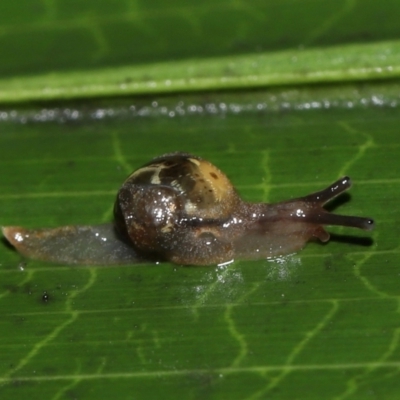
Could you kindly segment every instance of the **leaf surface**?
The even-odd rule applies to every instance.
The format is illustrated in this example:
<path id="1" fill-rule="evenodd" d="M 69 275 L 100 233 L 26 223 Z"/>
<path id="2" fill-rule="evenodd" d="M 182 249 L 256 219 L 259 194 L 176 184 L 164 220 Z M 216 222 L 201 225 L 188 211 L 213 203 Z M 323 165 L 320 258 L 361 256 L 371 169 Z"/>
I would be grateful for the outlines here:
<path id="1" fill-rule="evenodd" d="M 320 190 L 342 175 L 350 175 L 355 186 L 330 207 L 337 213 L 373 217 L 378 225 L 372 234 L 339 227 L 328 228 L 333 237 L 328 244 L 310 243 L 299 253 L 271 260 L 239 261 L 223 267 L 182 267 L 166 263 L 118 267 L 72 267 L 47 264 L 22 258 L 3 241 L 0 246 L 0 355 L 0 398 L 97 399 L 165 398 L 246 399 L 395 399 L 400 391 L 398 374 L 400 365 L 399 175 L 399 82 L 386 71 L 379 82 L 364 77 L 361 83 L 350 81 L 345 73 L 334 85 L 322 74 L 318 85 L 306 85 L 304 80 L 282 87 L 222 91 L 212 82 L 210 92 L 174 89 L 165 97 L 158 91 L 143 97 L 107 98 L 94 93 L 90 99 L 65 102 L 59 93 L 46 103 L 23 103 L 24 84 L 52 72 L 88 84 L 94 70 L 119 74 L 122 68 L 146 68 L 154 63 L 188 63 L 193 57 L 208 65 L 208 60 L 235 57 L 271 51 L 271 58 L 302 45 L 307 52 L 345 48 L 384 48 L 400 39 L 396 1 L 379 4 L 373 1 L 311 2 L 290 1 L 207 2 L 194 6 L 176 1 L 166 3 L 130 1 L 122 2 L 27 1 L 23 6 L 4 0 L 0 14 L 4 59 L 1 64 L 0 94 L 6 93 L 0 113 L 0 225 L 37 227 L 110 222 L 115 194 L 126 175 L 153 157 L 176 149 L 195 153 L 213 162 L 228 175 L 242 196 L 249 201 L 282 201 Z M 377 59 L 372 68 L 397 64 Z M 322 73 L 312 57 L 307 65 Z M 347 64 L 346 73 L 360 61 L 355 59 Z M 57 78 L 49 83 L 50 90 L 60 84 Z M 12 106 L 12 95 L 20 100 Z"/>

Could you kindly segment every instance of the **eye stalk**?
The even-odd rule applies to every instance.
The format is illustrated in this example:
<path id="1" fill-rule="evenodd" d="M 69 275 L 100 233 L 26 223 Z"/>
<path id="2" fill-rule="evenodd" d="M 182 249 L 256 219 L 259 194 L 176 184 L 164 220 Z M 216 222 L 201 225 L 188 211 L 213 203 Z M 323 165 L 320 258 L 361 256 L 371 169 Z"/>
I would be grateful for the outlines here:
<path id="1" fill-rule="evenodd" d="M 95 226 L 67 226 L 50 229 L 27 229 L 20 227 L 3 227 L 2 231 L 7 240 L 22 254 L 31 258 L 65 264 L 83 264 L 88 265 L 131 264 L 154 261 L 167 261 L 187 265 L 223 264 L 235 259 L 257 259 L 288 254 L 299 250 L 310 240 L 317 238 L 324 242 L 329 241 L 329 233 L 324 229 L 324 225 L 337 225 L 368 230 L 374 229 L 374 221 L 369 218 L 333 214 L 324 209 L 324 205 L 351 187 L 350 177 L 343 177 L 324 189 L 306 196 L 274 204 L 245 202 L 241 199 L 225 174 L 206 160 L 187 153 L 170 153 L 154 159 L 131 174 L 123 184 L 118 192 L 114 208 L 114 223 Z"/>
<path id="2" fill-rule="evenodd" d="M 330 213 L 323 209 L 322 207 L 352 186 L 352 182 L 348 176 L 345 176 L 324 189 L 318 192 L 296 199 L 300 202 L 303 201 L 307 205 L 305 210 L 300 209 L 299 215 L 295 214 L 298 218 L 304 218 L 303 220 L 310 223 L 325 225 L 335 225 L 351 227 L 367 230 L 372 230 L 374 227 L 374 220 L 369 218 L 339 215 Z"/>

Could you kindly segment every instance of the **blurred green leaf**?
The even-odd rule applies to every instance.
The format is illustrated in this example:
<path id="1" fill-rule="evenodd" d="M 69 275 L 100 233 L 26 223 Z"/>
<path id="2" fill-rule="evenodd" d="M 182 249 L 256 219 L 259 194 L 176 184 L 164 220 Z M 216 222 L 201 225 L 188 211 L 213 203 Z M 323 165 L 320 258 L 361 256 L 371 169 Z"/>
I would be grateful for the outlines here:
<path id="1" fill-rule="evenodd" d="M 387 0 L 383 3 L 372 0 L 342 0 L 331 2 L 320 0 L 306 2 L 298 0 L 283 1 L 253 0 L 245 2 L 214 0 L 206 0 L 194 3 L 179 0 L 163 1 L 104 0 L 100 2 L 71 0 L 50 1 L 28 0 L 21 2 L 2 0 L 0 7 L 0 44 L 2 60 L 0 67 L 0 75 L 4 76 L 34 74 L 46 72 L 88 69 L 184 59 L 244 54 L 257 52 L 304 47 L 318 47 L 353 42 L 360 43 L 376 41 L 399 39 L 398 17 L 400 6 L 397 0 Z"/>
<path id="2" fill-rule="evenodd" d="M 33 227 L 99 223 L 111 220 L 115 192 L 128 173 L 154 156 L 181 149 L 205 157 L 225 171 L 244 198 L 251 201 L 281 201 L 320 189 L 346 173 L 355 181 L 349 196 L 334 204 L 337 213 L 374 217 L 378 228 L 370 234 L 344 228 L 329 228 L 333 238 L 328 244 L 310 243 L 301 253 L 276 259 L 250 262 L 237 261 L 228 266 L 189 268 L 169 264 L 98 268 L 58 266 L 23 259 L 2 241 L 0 248 L 0 338 L 0 398 L 97 399 L 101 398 L 232 399 L 396 399 L 400 392 L 398 373 L 400 365 L 399 169 L 399 82 L 395 77 L 397 50 L 385 56 L 386 40 L 396 47 L 399 37 L 398 2 L 349 1 L 335 2 L 202 2 L 198 6 L 176 1 L 167 3 L 121 2 L 24 2 L 24 6 L 5 0 L 0 7 L 2 61 L 0 93 L 10 84 L 5 101 L 21 95 L 28 83 L 51 72 L 58 78 L 47 82 L 50 90 L 60 84 L 59 77 L 75 77 L 71 87 L 95 80 L 95 73 L 107 70 L 111 76 L 127 68 L 150 68 L 151 63 L 180 61 L 195 58 L 207 65 L 210 57 L 237 57 L 251 53 L 293 49 L 304 45 L 306 56 L 333 44 L 345 49 L 376 48 L 380 54 L 369 68 L 382 68 L 382 81 L 347 82 L 349 71 L 365 62 L 357 57 L 348 62 L 339 83 L 331 85 L 313 56 L 305 66 L 323 74 L 319 85 L 289 86 L 258 90 L 194 92 L 183 94 L 175 86 L 170 94 L 128 98 L 92 98 L 88 100 L 64 102 L 59 94 L 50 102 L 2 106 L 0 118 L 0 224 Z M 328 56 L 339 47 L 325 50 Z M 218 89 L 215 80 L 209 89 Z"/>
<path id="3" fill-rule="evenodd" d="M 193 60 L 91 71 L 41 75 L 33 77 L 19 77 L 0 81 L 0 102 L 10 102 L 57 99 L 88 98 L 99 96 L 117 96 L 132 94 L 173 93 L 180 92 L 243 88 L 247 89 L 281 85 L 357 81 L 369 79 L 392 79 L 400 76 L 400 40 L 366 45 L 358 45 L 334 47 L 327 49 L 316 49 L 305 51 L 292 51 L 199 60 Z"/>

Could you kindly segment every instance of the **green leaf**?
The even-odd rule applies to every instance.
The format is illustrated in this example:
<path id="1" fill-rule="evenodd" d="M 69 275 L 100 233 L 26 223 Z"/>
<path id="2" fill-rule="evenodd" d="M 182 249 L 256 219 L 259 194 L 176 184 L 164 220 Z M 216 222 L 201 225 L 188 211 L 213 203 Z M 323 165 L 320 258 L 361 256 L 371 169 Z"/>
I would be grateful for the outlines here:
<path id="1" fill-rule="evenodd" d="M 67 267 L 23 259 L 4 241 L 0 243 L 0 356 L 0 398 L 35 398 L 64 399 L 73 398 L 208 399 L 396 399 L 400 390 L 399 243 L 399 83 L 397 79 L 398 2 L 353 1 L 312 3 L 259 1 L 246 2 L 203 2 L 197 6 L 181 2 L 79 2 L 68 0 L 59 3 L 30 1 L 19 4 L 4 0 L 0 8 L 2 54 L 0 92 L 5 103 L 0 112 L 0 224 L 33 227 L 110 222 L 115 194 L 128 173 L 159 154 L 179 150 L 193 152 L 211 161 L 227 173 L 242 196 L 249 201 L 280 201 L 318 191 L 342 175 L 350 175 L 355 187 L 332 206 L 336 213 L 374 217 L 378 226 L 371 234 L 340 227 L 329 227 L 333 239 L 327 244 L 310 243 L 301 252 L 272 260 L 240 261 L 221 267 L 183 267 L 167 263 L 117 267 Z M 209 88 L 219 90 L 218 79 L 230 77 L 220 66 L 224 56 L 242 60 L 245 65 L 260 56 L 282 87 L 250 89 L 247 81 L 241 91 L 194 91 L 207 86 L 174 86 L 168 97 L 156 92 L 145 97 L 105 98 L 91 91 L 92 99 L 62 102 L 63 97 L 86 97 L 82 88 L 93 80 L 121 79 L 121 71 L 159 70 L 154 79 L 164 80 L 168 65 L 176 69 L 176 79 L 189 77 L 183 73 L 189 65 L 217 71 Z M 305 70 L 320 74 L 319 85 L 306 85 L 306 74 L 300 76 L 297 87 L 283 77 L 296 72 L 287 60 L 274 65 L 267 62 L 267 50 L 271 59 L 303 53 Z M 58 78 L 46 82 L 56 95 L 46 103 L 26 103 L 22 100 L 45 100 L 40 91 L 41 79 L 51 73 Z M 339 81 L 333 85 L 326 71 L 342 50 L 346 68 L 336 70 Z M 350 71 L 363 71 L 380 69 L 381 82 L 372 81 L 367 73 L 359 84 Z M 326 59 L 317 64 L 315 55 L 326 51 Z M 55 92 L 58 86 L 72 91 L 67 95 Z M 300 52 L 294 49 L 302 44 L 307 48 Z"/>
<path id="2" fill-rule="evenodd" d="M 383 3 L 372 0 L 326 2 L 318 0 L 306 4 L 299 0 L 278 2 L 270 0 L 253 0 L 245 2 L 205 0 L 195 3 L 178 0 L 146 2 L 138 0 L 118 1 L 114 0 L 92 1 L 64 0 L 57 3 L 49 1 L 27 0 L 20 2 L 2 0 L 0 7 L 0 44 L 2 59 L 0 66 L 0 76 L 40 74 L 44 72 L 79 70 L 185 59 L 245 54 L 263 51 L 279 50 L 303 47 L 322 47 L 352 42 L 359 43 L 399 39 L 398 11 L 400 7 L 397 0 L 387 0 Z"/>
<path id="3" fill-rule="evenodd" d="M 129 171 L 159 153 L 182 149 L 203 155 L 226 171 L 242 195 L 249 200 L 279 201 L 318 190 L 343 174 L 349 174 L 355 182 L 350 201 L 340 205 L 337 212 L 375 217 L 379 228 L 371 235 L 343 228 L 329 229 L 340 235 L 326 245 L 311 243 L 299 254 L 268 261 L 236 262 L 224 268 L 205 267 L 187 268 L 167 264 L 101 268 L 70 268 L 23 260 L 4 244 L 1 249 L 3 291 L 0 304 L 2 312 L 2 395 L 6 398 L 39 390 L 50 398 L 71 395 L 98 397 L 112 390 L 116 398 L 128 398 L 138 390 L 143 398 L 154 398 L 159 391 L 171 399 L 179 391 L 183 397 L 202 397 L 203 391 L 217 398 L 265 398 L 279 390 L 281 398 L 293 398 L 307 381 L 307 398 L 362 396 L 365 391 L 380 390 L 383 383 L 395 386 L 398 363 L 398 241 L 395 224 L 398 190 L 398 114 L 396 109 L 345 109 L 333 107 L 325 111 L 303 111 L 279 114 L 266 112 L 219 115 L 186 115 L 177 117 L 125 118 L 80 121 L 79 125 L 43 123 L 25 125 L 5 124 L 1 142 L 1 223 L 33 226 L 54 226 L 71 223 L 90 224 L 109 220 L 116 189 Z"/>
<path id="4" fill-rule="evenodd" d="M 56 99 L 87 98 L 98 96 L 114 96 L 132 94 L 168 93 L 192 91 L 246 88 L 257 88 L 267 86 L 329 82 L 355 81 L 369 79 L 387 79 L 400 77 L 400 41 L 394 41 L 365 45 L 342 46 L 325 49 L 302 51 L 289 51 L 274 53 L 206 59 L 198 61 L 194 60 L 100 70 L 95 71 L 49 74 L 32 77 L 19 77 L 0 81 L 0 102 L 11 102 Z"/>

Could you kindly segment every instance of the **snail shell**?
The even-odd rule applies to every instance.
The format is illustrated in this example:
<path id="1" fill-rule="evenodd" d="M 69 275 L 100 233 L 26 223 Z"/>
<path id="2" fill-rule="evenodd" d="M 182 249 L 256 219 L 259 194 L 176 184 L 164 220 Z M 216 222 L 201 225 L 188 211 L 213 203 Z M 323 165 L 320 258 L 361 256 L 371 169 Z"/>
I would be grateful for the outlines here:
<path id="1" fill-rule="evenodd" d="M 155 159 L 130 175 L 119 190 L 114 209 L 116 228 L 121 235 L 129 239 L 140 253 L 185 264 L 190 263 L 205 264 L 211 253 L 216 253 L 215 244 L 220 236 L 221 224 L 229 220 L 241 201 L 226 175 L 213 165 L 207 161 L 189 154 L 173 153 Z M 222 253 L 218 258 L 221 262 L 231 250 L 229 243 L 220 243 Z"/>
<path id="2" fill-rule="evenodd" d="M 324 242 L 330 239 L 322 225 L 342 225 L 368 230 L 373 228 L 373 220 L 367 218 L 337 215 L 327 212 L 323 206 L 352 185 L 348 177 L 341 178 L 326 189 L 307 196 L 274 204 L 245 202 L 241 199 L 225 174 L 209 162 L 187 153 L 170 153 L 154 159 L 131 174 L 126 180 L 118 192 L 114 208 L 114 224 L 94 226 L 69 226 L 52 229 L 29 230 L 19 227 L 3 227 L 3 234 L 23 254 L 32 258 L 70 264 L 111 264 L 134 263 L 152 260 L 167 260 L 175 263 L 195 265 L 220 264 L 237 259 L 256 259 L 291 253 L 300 249 L 311 239 L 317 238 Z"/>

